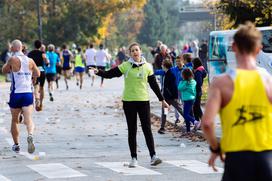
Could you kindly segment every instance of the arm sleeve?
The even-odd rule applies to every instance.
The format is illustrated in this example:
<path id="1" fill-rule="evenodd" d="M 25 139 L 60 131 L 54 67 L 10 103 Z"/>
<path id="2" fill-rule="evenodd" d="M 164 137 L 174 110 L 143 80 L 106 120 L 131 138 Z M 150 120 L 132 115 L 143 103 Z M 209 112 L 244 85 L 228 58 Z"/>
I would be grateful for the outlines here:
<path id="1" fill-rule="evenodd" d="M 110 78 L 118 77 L 122 76 L 122 72 L 120 71 L 118 67 L 116 67 L 107 71 L 99 70 L 97 74 L 97 75 L 102 77 L 105 78 L 112 79 Z"/>
<path id="2" fill-rule="evenodd" d="M 149 76 L 148 77 L 148 81 L 151 88 L 156 95 L 160 101 L 164 100 L 164 99 L 163 95 L 162 95 L 159 87 L 157 83 L 155 75 L 154 74 Z"/>

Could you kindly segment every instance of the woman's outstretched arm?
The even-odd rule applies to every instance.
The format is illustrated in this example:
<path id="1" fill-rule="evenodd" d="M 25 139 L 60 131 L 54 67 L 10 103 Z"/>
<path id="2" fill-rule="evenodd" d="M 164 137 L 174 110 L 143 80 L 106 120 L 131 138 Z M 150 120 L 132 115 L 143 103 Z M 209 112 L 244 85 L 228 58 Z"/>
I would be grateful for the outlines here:
<path id="1" fill-rule="evenodd" d="M 123 75 L 122 74 L 118 67 L 114 67 L 116 68 L 113 68 L 107 71 L 99 70 L 97 70 L 96 75 L 101 76 L 101 77 L 110 79 L 115 77 L 119 77 Z"/>

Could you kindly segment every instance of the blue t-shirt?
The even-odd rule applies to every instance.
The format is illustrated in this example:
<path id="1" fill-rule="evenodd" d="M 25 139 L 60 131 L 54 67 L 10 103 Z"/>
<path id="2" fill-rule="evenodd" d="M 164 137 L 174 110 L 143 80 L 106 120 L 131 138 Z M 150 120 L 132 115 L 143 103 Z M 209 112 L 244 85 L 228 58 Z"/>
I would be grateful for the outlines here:
<path id="1" fill-rule="evenodd" d="M 46 55 L 50 63 L 48 64 L 50 65 L 45 68 L 46 73 L 51 73 L 55 74 L 57 73 L 56 68 L 56 64 L 59 63 L 60 60 L 58 55 L 54 52 L 47 52 Z"/>

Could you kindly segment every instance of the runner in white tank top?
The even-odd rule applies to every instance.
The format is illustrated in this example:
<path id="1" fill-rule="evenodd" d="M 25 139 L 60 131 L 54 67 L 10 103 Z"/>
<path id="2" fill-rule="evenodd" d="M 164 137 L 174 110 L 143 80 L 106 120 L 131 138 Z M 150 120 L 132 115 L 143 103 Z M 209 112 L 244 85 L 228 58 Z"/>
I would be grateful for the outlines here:
<path id="1" fill-rule="evenodd" d="M 28 152 L 31 153 L 35 152 L 35 147 L 33 143 L 33 138 L 34 124 L 32 120 L 33 104 L 32 80 L 32 76 L 36 77 L 40 77 L 40 72 L 34 61 L 26 56 L 22 52 L 22 43 L 18 40 L 14 40 L 12 43 L 12 50 L 15 54 L 3 65 L 2 72 L 5 73 L 12 73 L 12 83 L 11 88 L 10 99 L 9 104 L 12 116 L 11 133 L 13 138 L 14 144 L 12 147 L 12 150 L 18 153 L 20 151 L 19 140 L 19 132 L 18 125 L 19 121 L 18 119 L 20 114 L 22 113 L 24 117 L 24 123 L 26 126 L 28 134 L 27 140 L 28 144 Z"/>
<path id="2" fill-rule="evenodd" d="M 33 92 L 32 79 L 32 71 L 29 70 L 29 65 L 30 59 L 21 52 L 16 52 L 14 55 L 14 57 L 18 58 L 20 60 L 21 66 L 19 71 L 17 72 L 12 72 L 12 80 L 11 93 L 31 93 Z"/>

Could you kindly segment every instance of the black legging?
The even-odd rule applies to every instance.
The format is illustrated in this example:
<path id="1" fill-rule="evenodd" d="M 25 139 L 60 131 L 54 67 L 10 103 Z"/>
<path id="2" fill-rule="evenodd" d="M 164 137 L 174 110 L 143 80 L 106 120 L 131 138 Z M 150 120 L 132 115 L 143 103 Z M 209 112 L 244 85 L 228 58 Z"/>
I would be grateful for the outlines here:
<path id="1" fill-rule="evenodd" d="M 201 94 L 200 96 L 196 96 L 196 97 L 193 108 L 194 116 L 197 121 L 201 121 L 200 120 L 203 114 L 201 107 Z"/>
<path id="2" fill-rule="evenodd" d="M 150 111 L 150 106 L 149 101 L 123 101 L 123 107 L 125 114 L 127 122 L 128 128 L 128 138 L 129 146 L 131 154 L 131 157 L 136 158 L 137 158 L 137 143 L 136 139 L 137 131 L 137 115 L 138 113 L 141 123 L 141 125 L 149 151 L 151 157 L 155 154 L 154 141 L 151 128 Z"/>

